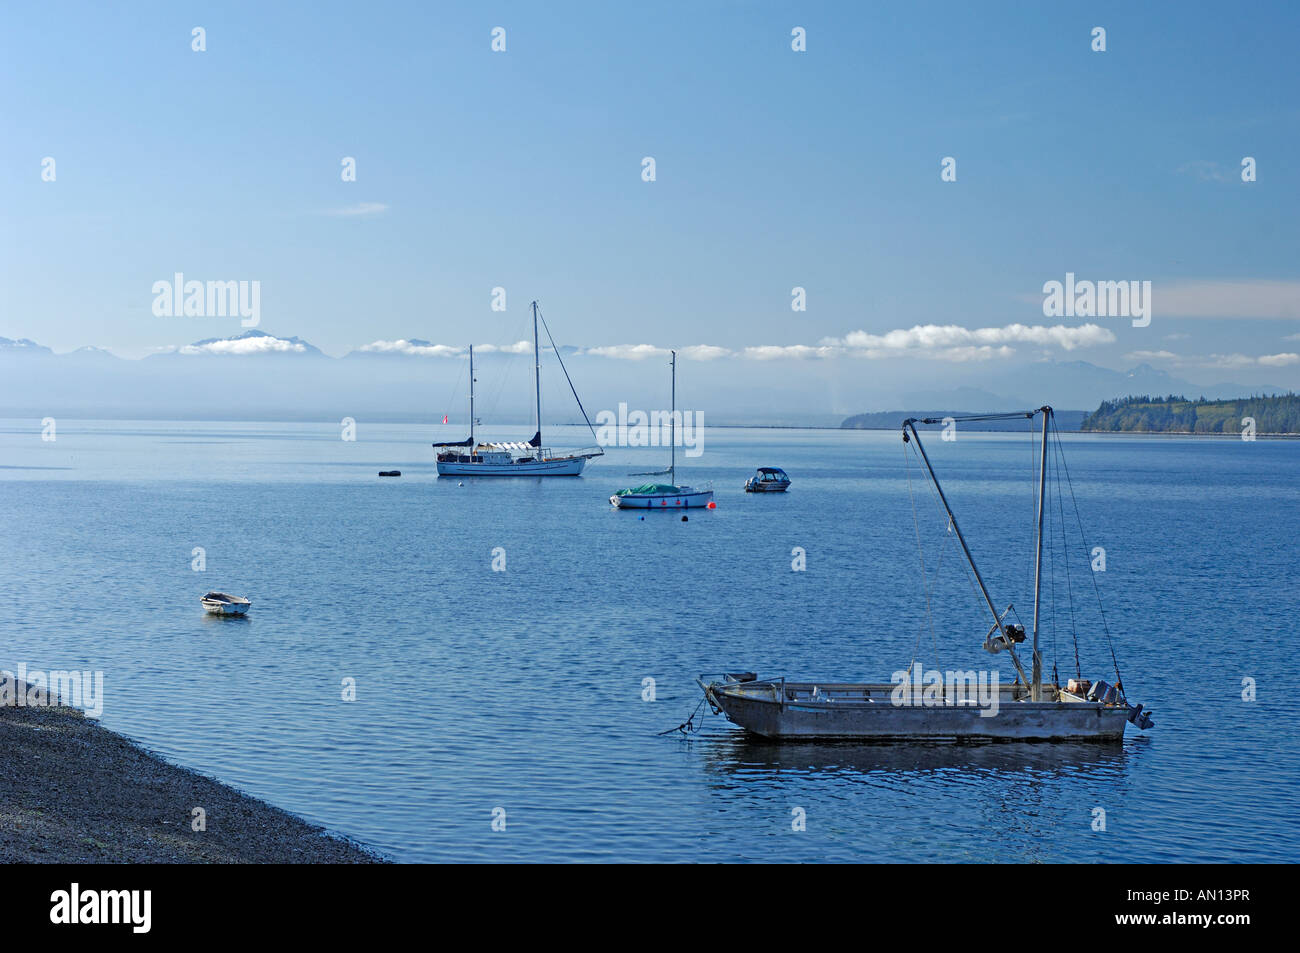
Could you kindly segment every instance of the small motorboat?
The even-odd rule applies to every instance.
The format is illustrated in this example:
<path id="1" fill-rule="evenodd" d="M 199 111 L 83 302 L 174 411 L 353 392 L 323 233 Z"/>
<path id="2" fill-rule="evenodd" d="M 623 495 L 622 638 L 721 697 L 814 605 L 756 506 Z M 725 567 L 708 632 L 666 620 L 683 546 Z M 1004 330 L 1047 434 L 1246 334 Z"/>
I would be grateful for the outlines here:
<path id="1" fill-rule="evenodd" d="M 201 602 L 206 611 L 213 614 L 243 616 L 252 605 L 249 599 L 222 592 L 209 592 L 201 597 Z"/>
<path id="2" fill-rule="evenodd" d="M 745 492 L 783 492 L 790 486 L 791 482 L 787 474 L 781 468 L 771 467 L 759 467 L 755 475 L 747 480 L 744 486 Z"/>

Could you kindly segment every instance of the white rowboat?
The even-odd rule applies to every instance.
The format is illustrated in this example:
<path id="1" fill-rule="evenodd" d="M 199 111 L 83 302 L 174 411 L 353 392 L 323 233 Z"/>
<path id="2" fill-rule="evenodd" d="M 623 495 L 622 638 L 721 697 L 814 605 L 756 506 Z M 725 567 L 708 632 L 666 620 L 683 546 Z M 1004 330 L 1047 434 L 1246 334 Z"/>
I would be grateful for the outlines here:
<path id="1" fill-rule="evenodd" d="M 246 598 L 221 592 L 207 592 L 201 599 L 201 603 L 207 612 L 219 615 L 234 615 L 241 616 L 246 614 L 252 603 Z"/>

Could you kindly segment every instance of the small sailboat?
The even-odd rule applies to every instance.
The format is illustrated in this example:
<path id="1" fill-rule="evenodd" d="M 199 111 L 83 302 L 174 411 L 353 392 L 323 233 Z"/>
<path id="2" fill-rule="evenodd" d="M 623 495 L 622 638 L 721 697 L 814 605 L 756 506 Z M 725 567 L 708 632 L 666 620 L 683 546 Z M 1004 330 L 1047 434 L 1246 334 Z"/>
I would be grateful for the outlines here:
<path id="1" fill-rule="evenodd" d="M 243 616 L 249 609 L 252 603 L 246 598 L 222 592 L 207 592 L 201 599 L 201 604 L 207 612 L 218 615 Z"/>
<path id="2" fill-rule="evenodd" d="M 610 504 L 621 509 L 661 509 L 665 510 L 714 506 L 712 483 L 707 483 L 699 487 L 677 485 L 675 479 L 676 410 L 675 405 L 675 364 L 676 352 L 671 351 L 672 387 L 670 421 L 670 465 L 665 473 L 669 476 L 669 483 L 647 483 L 619 491 L 610 497 Z"/>
<path id="3" fill-rule="evenodd" d="M 756 493 L 785 492 L 792 482 L 782 468 L 768 467 L 759 467 L 755 475 L 747 480 L 744 486 L 745 492 Z"/>
<path id="4" fill-rule="evenodd" d="M 1041 456 L 1039 461 L 1033 616 L 1030 670 L 1027 674 L 1016 649 L 1026 641 L 1025 626 L 1009 621 L 1013 605 L 999 614 L 926 453 L 915 425 L 945 423 L 940 419 L 909 419 L 903 423 L 903 443 L 911 443 L 925 466 L 946 516 L 948 530 L 956 536 L 992 621 L 982 647 L 994 655 L 1006 650 L 1017 674 L 1012 683 L 1001 683 L 997 673 L 949 672 L 945 680 L 937 671 L 928 675 L 911 662 L 888 683 L 796 682 L 780 678 L 758 679 L 753 672 L 723 674 L 720 680 L 697 679 L 712 709 L 758 736 L 786 739 L 855 739 L 865 741 L 1040 741 L 1073 740 L 1122 742 L 1126 723 L 1145 731 L 1152 727 L 1150 712 L 1128 703 L 1116 660 L 1114 685 L 1081 677 L 1076 643 L 1076 676 L 1061 687 L 1054 662 L 1052 683 L 1044 684 L 1039 644 L 1044 504 L 1047 479 L 1048 429 L 1053 417 L 1051 406 L 1019 414 L 979 415 L 955 418 L 968 421 L 1043 416 Z M 925 599 L 931 598 L 927 579 Z"/>
<path id="5" fill-rule="evenodd" d="M 469 405 L 469 437 L 463 441 L 435 443 L 431 446 L 438 450 L 436 463 L 438 475 L 474 476 L 580 476 L 588 459 L 603 455 L 604 450 L 597 446 L 568 451 L 555 451 L 543 447 L 542 438 L 540 384 L 540 352 L 538 332 L 539 315 L 537 301 L 532 301 L 534 340 L 536 415 L 536 434 L 527 442 L 475 443 L 473 346 L 469 348 L 469 374 L 470 382 Z M 564 366 L 552 337 L 551 344 L 580 409 L 595 439 L 595 432 Z"/>

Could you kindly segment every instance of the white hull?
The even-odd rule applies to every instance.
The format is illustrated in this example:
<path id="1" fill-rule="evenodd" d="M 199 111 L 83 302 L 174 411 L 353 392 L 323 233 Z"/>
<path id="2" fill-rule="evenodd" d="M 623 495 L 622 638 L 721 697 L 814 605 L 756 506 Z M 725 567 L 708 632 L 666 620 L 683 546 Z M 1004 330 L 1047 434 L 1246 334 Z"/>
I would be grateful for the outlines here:
<path id="1" fill-rule="evenodd" d="M 702 491 L 678 494 L 631 494 L 623 496 L 611 496 L 610 501 L 616 508 L 639 509 L 671 509 L 707 507 L 713 500 L 713 490 Z"/>
<path id="2" fill-rule="evenodd" d="M 222 593 L 210 593 L 200 599 L 203 608 L 209 613 L 219 615 L 236 616 L 245 614 L 251 606 L 251 602 L 241 597 L 237 597 Z"/>
<path id="3" fill-rule="evenodd" d="M 432 444 L 439 450 L 436 466 L 439 476 L 496 476 L 500 477 L 575 476 L 582 474 L 587 459 L 603 455 L 604 450 L 596 446 L 560 452 L 562 456 L 542 442 L 539 321 L 537 301 L 531 303 L 533 316 L 534 346 L 534 374 L 536 401 L 536 433 L 528 442 L 478 442 L 475 438 L 475 383 L 473 346 L 469 346 L 469 437 L 465 441 Z M 563 361 L 556 349 L 555 355 L 563 369 Z"/>
<path id="4" fill-rule="evenodd" d="M 204 607 L 210 614 L 236 616 L 246 614 L 249 608 L 249 604 L 237 604 L 209 605 L 205 603 Z"/>
<path id="5" fill-rule="evenodd" d="M 436 464 L 438 475 L 459 476 L 573 476 L 580 475 L 584 468 L 586 461 L 585 456 L 559 459 L 513 463 L 480 462 L 476 463 L 444 462 L 440 461 Z"/>

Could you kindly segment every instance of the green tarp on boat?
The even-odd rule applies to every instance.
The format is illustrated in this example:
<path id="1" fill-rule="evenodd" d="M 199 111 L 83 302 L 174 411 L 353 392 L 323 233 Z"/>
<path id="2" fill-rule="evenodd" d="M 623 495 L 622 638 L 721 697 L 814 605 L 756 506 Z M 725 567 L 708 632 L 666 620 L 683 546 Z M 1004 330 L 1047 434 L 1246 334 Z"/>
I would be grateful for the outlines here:
<path id="1" fill-rule="evenodd" d="M 616 495 L 620 497 L 631 495 L 678 495 L 682 492 L 678 485 L 648 483 L 639 486 L 618 491 Z"/>

